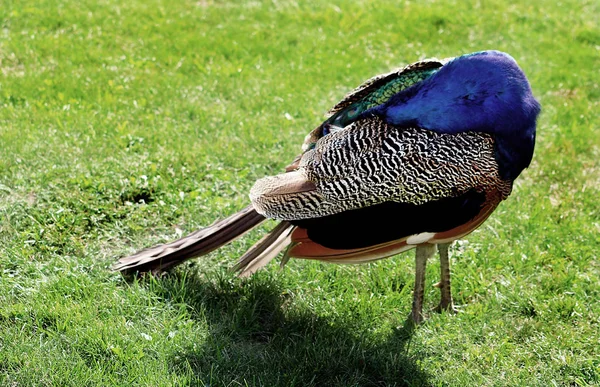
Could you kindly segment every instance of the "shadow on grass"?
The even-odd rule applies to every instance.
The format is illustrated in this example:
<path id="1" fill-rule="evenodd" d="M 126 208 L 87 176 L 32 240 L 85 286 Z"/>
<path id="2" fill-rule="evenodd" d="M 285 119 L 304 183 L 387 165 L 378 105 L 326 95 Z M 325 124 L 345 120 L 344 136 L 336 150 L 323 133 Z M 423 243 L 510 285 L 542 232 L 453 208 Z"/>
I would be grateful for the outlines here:
<path id="1" fill-rule="evenodd" d="M 369 332 L 371 322 L 359 317 L 337 317 L 332 321 L 290 305 L 291 297 L 277 280 L 267 276 L 256 275 L 243 282 L 222 273 L 203 278 L 189 272 L 177 272 L 150 283 L 151 289 L 163 299 L 187 305 L 198 320 L 206 321 L 210 333 L 203 343 L 190 343 L 185 350 L 173 357 L 171 364 L 172 370 L 177 373 L 192 373 L 196 385 L 305 386 L 414 386 L 427 385 L 427 375 L 421 371 L 406 351 L 413 329 L 411 324 L 406 323 L 385 337 Z"/>

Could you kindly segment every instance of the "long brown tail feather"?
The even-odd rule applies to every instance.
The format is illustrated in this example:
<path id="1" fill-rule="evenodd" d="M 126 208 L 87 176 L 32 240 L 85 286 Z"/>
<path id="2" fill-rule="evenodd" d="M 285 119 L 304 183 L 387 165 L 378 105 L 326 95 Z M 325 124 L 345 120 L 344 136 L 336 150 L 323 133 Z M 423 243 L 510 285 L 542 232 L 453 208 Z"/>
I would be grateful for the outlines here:
<path id="1" fill-rule="evenodd" d="M 320 260 L 332 263 L 360 263 L 383 258 L 400 253 L 415 246 L 406 244 L 406 238 L 360 249 L 338 250 L 329 249 L 310 240 L 305 229 L 299 228 L 286 221 L 281 221 L 278 225 L 246 252 L 232 269 L 239 272 L 239 277 L 247 277 L 265 266 L 290 245 L 282 261 L 282 266 L 291 257 Z M 131 256 L 122 258 L 113 266 L 114 270 L 129 272 L 143 272 L 147 271 L 158 272 L 168 269 L 188 259 L 207 254 L 243 235 L 266 219 L 250 206 L 241 211 L 176 241 L 142 250 Z M 499 199 L 491 202 L 471 221 L 448 232 L 434 234 L 430 243 L 446 242 L 464 236 L 476 228 L 486 219 L 496 206 Z"/>
<path id="2" fill-rule="evenodd" d="M 128 272 L 143 272 L 148 271 L 157 272 L 168 269 L 188 259 L 207 254 L 241 236 L 265 220 L 266 218 L 255 211 L 252 206 L 248 207 L 238 212 L 205 228 L 198 230 L 191 234 L 176 241 L 142 250 L 130 256 L 122 258 L 113 266 L 113 270 Z"/>
<path id="3" fill-rule="evenodd" d="M 247 277 L 266 265 L 273 259 L 291 243 L 291 234 L 295 227 L 290 222 L 282 221 L 270 232 L 266 235 L 244 254 L 233 268 L 234 271 L 239 271 L 239 277 Z"/>

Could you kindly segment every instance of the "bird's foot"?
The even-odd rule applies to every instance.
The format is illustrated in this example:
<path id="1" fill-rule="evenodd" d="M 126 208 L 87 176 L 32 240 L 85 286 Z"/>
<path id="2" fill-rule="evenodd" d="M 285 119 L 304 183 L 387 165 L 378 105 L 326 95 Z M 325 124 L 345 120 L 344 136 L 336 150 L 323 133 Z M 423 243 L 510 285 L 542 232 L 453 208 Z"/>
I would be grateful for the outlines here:
<path id="1" fill-rule="evenodd" d="M 407 321 L 411 321 L 414 325 L 419 325 L 425 321 L 423 320 L 425 320 L 423 315 L 422 312 L 417 312 L 413 310 L 409 315 L 407 319 Z"/>
<path id="2" fill-rule="evenodd" d="M 433 309 L 434 312 L 439 313 L 446 312 L 451 314 L 455 314 L 459 313 L 460 310 L 456 307 L 454 305 L 452 301 L 448 302 L 443 302 L 442 300 L 438 306 Z"/>
<path id="3" fill-rule="evenodd" d="M 458 309 L 454 307 L 452 295 L 450 289 L 450 284 L 449 280 L 445 282 L 438 282 L 432 286 L 439 288 L 441 292 L 441 297 L 439 305 L 435 308 L 433 312 L 440 313 L 444 311 L 454 314 L 458 313 Z"/>

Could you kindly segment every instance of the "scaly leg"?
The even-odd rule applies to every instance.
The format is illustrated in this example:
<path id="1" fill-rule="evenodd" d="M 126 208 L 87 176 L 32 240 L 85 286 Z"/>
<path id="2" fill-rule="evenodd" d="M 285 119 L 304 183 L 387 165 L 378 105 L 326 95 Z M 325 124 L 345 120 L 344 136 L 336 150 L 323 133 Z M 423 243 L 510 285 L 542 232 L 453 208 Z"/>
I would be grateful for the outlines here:
<path id="1" fill-rule="evenodd" d="M 442 244 L 438 244 L 438 249 L 440 257 L 441 278 L 440 283 L 436 284 L 436 287 L 439 287 L 441 292 L 441 297 L 440 304 L 436 307 L 435 311 L 440 312 L 444 310 L 454 313 L 456 312 L 453 303 L 451 292 L 450 270 L 449 261 L 449 255 L 448 251 L 451 243 L 444 243 Z"/>
<path id="2" fill-rule="evenodd" d="M 435 244 L 421 244 L 416 247 L 415 260 L 416 264 L 415 275 L 415 281 L 413 297 L 413 303 L 411 317 L 414 323 L 418 324 L 423 321 L 423 317 L 422 313 L 425 281 L 425 272 L 427 260 L 435 253 Z"/>

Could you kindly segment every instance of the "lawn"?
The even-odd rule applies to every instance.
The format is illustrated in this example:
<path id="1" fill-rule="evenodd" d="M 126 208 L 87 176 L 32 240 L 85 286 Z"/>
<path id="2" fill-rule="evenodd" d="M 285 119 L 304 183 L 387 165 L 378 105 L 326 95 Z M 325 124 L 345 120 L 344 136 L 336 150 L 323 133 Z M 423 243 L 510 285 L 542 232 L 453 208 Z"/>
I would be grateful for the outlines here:
<path id="1" fill-rule="evenodd" d="M 596 0 L 522 2 L 484 1 L 280 1 L 44 0 L 40 1 L 2 0 L 0 14 L 0 385 L 13 386 L 184 386 L 600 386 L 600 69 L 600 3 Z M 369 77 L 429 56 L 442 58 L 485 49 L 498 49 L 510 53 L 525 71 L 542 106 L 534 162 L 519 178 L 511 195 L 481 228 L 452 247 L 454 297 L 462 312 L 456 315 L 428 313 L 426 323 L 412 330 L 403 325 L 411 307 L 414 270 L 413 252 L 370 264 L 345 267 L 293 259 L 282 272 L 275 263 L 246 281 L 226 270 L 273 222 L 218 251 L 159 278 L 127 279 L 109 268 L 118 257 L 195 230 L 246 206 L 250 187 L 259 177 L 280 172 L 298 153 L 305 134 L 321 122 L 325 112 L 347 92 Z M 434 259 L 427 268 L 426 310 L 438 304 L 438 263 Z"/>

